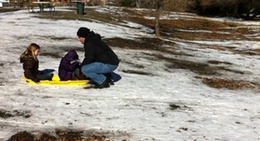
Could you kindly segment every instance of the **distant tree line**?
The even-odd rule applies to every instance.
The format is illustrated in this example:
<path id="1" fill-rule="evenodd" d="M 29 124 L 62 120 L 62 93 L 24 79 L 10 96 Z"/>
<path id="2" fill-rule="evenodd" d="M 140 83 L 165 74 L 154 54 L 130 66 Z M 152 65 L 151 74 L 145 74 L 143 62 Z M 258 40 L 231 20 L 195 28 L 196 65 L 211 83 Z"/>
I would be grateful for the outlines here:
<path id="1" fill-rule="evenodd" d="M 156 3 L 161 2 L 157 0 L 107 0 L 115 5 L 129 7 L 146 8 L 156 8 Z M 184 11 L 188 8 L 190 1 L 194 1 L 192 0 L 161 0 L 163 5 L 163 9 L 166 10 L 180 11 Z M 166 2 L 167 4 L 167 5 L 165 4 Z"/>
<path id="2" fill-rule="evenodd" d="M 199 14 L 212 16 L 216 15 L 217 16 L 225 16 L 238 17 L 242 17 L 248 19 L 252 19 L 256 17 L 258 15 L 260 15 L 260 0 L 196 0 L 195 5 L 195 9 Z"/>
<path id="3" fill-rule="evenodd" d="M 250 19 L 257 17 L 257 15 L 260 15 L 260 0 L 161 0 L 161 2 L 158 0 L 109 0 L 112 1 L 117 5 L 129 7 L 146 8 L 153 8 L 158 9 L 158 4 L 162 6 L 159 7 L 164 10 L 178 11 L 182 11 L 195 12 L 202 15 L 211 16 L 226 16 Z"/>

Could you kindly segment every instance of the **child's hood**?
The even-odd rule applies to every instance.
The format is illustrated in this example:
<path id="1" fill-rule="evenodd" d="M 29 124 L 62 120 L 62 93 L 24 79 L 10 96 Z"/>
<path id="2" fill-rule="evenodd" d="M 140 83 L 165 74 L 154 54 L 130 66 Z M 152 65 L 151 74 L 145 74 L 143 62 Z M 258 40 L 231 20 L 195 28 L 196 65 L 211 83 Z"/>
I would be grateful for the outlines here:
<path id="1" fill-rule="evenodd" d="M 75 60 L 79 59 L 77 52 L 74 50 L 70 50 L 65 56 L 64 58 L 69 61 Z"/>

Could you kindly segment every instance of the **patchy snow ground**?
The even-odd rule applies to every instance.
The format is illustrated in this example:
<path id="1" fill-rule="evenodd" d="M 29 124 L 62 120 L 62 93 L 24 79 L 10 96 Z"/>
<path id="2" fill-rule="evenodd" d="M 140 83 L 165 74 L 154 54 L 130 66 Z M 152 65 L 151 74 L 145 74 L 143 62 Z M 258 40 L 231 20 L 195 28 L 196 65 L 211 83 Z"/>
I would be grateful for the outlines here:
<path id="1" fill-rule="evenodd" d="M 190 140 L 253 141 L 260 140 L 260 92 L 252 90 L 232 90 L 211 88 L 194 78 L 195 74 L 187 70 L 177 70 L 166 71 L 165 62 L 156 60 L 147 54 L 159 53 L 155 51 L 128 50 L 112 47 L 122 61 L 117 71 L 124 78 L 114 85 L 107 89 L 94 89 L 86 90 L 81 87 L 47 86 L 41 86 L 29 85 L 22 81 L 23 71 L 18 57 L 31 42 L 38 43 L 42 48 L 41 53 L 56 53 L 60 56 L 65 55 L 64 48 L 83 48 L 77 40 L 76 32 L 79 27 L 85 26 L 107 38 L 118 37 L 132 39 L 144 36 L 151 36 L 137 29 L 128 28 L 109 24 L 83 21 L 49 20 L 32 17 L 33 14 L 23 11 L 0 13 L 0 34 L 1 38 L 0 47 L 1 51 L 0 64 L 1 68 L 0 73 L 0 109 L 12 112 L 19 111 L 21 116 L 6 118 L 0 118 L 0 140 L 6 140 L 15 133 L 21 131 L 38 131 L 47 132 L 59 129 L 93 130 L 113 133 L 109 140 L 129 140 L 134 141 L 138 140 L 179 141 Z M 225 62 L 232 60 L 234 69 L 238 69 L 246 72 L 242 78 L 260 83 L 260 56 L 245 56 L 228 52 L 198 48 L 199 44 L 215 44 L 240 48 L 260 48 L 260 42 L 244 41 L 203 42 L 195 41 L 190 43 L 179 40 L 173 50 L 186 51 L 194 56 L 188 59 L 203 62 L 209 60 L 217 60 Z M 60 59 L 53 57 L 39 55 L 40 68 L 52 68 L 57 69 Z M 129 69 L 151 73 L 151 76 L 126 73 L 122 72 Z M 181 106 L 174 110 L 169 105 L 176 105 Z M 146 67 L 142 68 L 133 67 L 138 65 Z M 80 57 L 83 58 L 83 52 L 79 52 Z M 260 25 L 258 21 L 251 25 Z M 128 24 L 132 26 L 140 26 L 132 23 Z M 232 75 L 229 77 L 237 77 Z"/>

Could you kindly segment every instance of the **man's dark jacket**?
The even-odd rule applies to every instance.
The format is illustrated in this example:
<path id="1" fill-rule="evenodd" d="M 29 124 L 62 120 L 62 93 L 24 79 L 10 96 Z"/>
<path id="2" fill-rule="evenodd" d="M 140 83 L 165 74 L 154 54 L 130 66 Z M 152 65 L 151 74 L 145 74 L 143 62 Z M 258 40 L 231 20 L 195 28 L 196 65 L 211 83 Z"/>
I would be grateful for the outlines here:
<path id="1" fill-rule="evenodd" d="M 81 66 L 95 62 L 103 62 L 101 63 L 108 64 L 117 65 L 119 64 L 119 60 L 117 56 L 107 44 L 102 40 L 100 35 L 98 34 L 93 33 L 95 32 L 90 32 L 86 38 L 85 39 L 84 45 L 85 53 L 85 57 L 81 65 Z"/>

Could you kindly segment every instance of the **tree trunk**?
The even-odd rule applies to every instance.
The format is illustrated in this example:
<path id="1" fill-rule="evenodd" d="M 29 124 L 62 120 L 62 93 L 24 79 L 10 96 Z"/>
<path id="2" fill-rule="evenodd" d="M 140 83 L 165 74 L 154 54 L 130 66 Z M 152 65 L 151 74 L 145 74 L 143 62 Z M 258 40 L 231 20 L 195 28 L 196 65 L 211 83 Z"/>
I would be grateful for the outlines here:
<path id="1" fill-rule="evenodd" d="M 160 36 L 160 14 L 162 6 L 163 6 L 164 0 L 156 0 L 156 9 L 155 24 L 155 34 L 156 36 Z"/>
<path id="2" fill-rule="evenodd" d="M 136 7 L 139 8 L 140 8 L 140 0 L 136 0 Z"/>
<path id="3" fill-rule="evenodd" d="M 156 9 L 155 23 L 155 34 L 156 36 L 160 36 L 160 9 Z"/>

